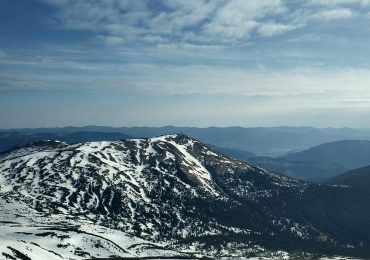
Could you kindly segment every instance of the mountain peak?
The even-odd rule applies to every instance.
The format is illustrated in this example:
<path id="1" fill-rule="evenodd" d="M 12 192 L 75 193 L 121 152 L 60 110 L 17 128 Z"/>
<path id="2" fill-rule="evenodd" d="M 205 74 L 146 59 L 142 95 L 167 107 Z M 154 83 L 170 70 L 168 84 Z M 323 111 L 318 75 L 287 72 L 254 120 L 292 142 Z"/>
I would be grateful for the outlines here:
<path id="1" fill-rule="evenodd" d="M 155 140 L 192 140 L 194 139 L 190 137 L 183 133 L 173 133 L 175 134 L 170 134 L 162 135 L 155 137 L 148 138 L 148 139 Z"/>

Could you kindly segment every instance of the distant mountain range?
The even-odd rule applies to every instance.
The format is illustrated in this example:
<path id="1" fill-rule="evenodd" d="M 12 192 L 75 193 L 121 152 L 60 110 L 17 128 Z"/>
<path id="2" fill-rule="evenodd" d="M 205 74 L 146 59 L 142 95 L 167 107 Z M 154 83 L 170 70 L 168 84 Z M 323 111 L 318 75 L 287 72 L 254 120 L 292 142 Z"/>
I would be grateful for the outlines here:
<path id="1" fill-rule="evenodd" d="M 283 176 L 225 156 L 207 145 L 181 134 L 176 134 L 144 139 L 129 139 L 117 141 L 88 142 L 75 144 L 53 141 L 43 141 L 17 147 L 0 155 L 0 254 L 7 259 L 79 259 L 125 257 L 170 257 L 174 258 L 207 256 L 212 258 L 261 257 L 272 259 L 317 259 L 324 255 L 331 257 L 339 255 L 370 258 L 370 190 L 339 186 L 313 184 Z"/>
<path id="2" fill-rule="evenodd" d="M 202 128 L 165 126 L 167 127 L 119 127 L 119 128 L 100 126 L 88 126 L 84 127 L 43 128 L 35 129 L 8 129 L 0 130 L 0 132 L 9 132 L 21 134 L 67 133 L 80 132 L 120 133 L 137 138 L 156 136 L 166 134 L 183 133 L 199 140 L 205 143 L 214 145 L 220 147 L 252 152 L 259 156 L 278 156 L 294 151 L 301 151 L 320 144 L 342 140 L 370 140 L 370 129 L 331 128 L 293 127 L 258 127 L 254 128 L 232 127 L 214 127 Z"/>
<path id="3" fill-rule="evenodd" d="M 174 127 L 168 127 L 154 128 L 150 127 L 116 128 L 108 127 L 88 126 L 82 127 L 48 128 L 34 129 L 0 130 L 0 152 L 5 151 L 16 145 L 20 145 L 43 140 L 60 140 L 71 144 L 90 141 L 112 141 L 134 137 L 149 137 L 164 134 L 171 134 L 177 131 L 181 131 L 208 144 L 224 154 L 233 158 L 249 162 L 261 167 L 289 176 L 305 180 L 320 182 L 349 170 L 370 164 L 370 141 L 364 140 L 343 140 L 322 144 L 312 147 L 306 147 L 307 145 L 321 141 L 342 138 L 370 138 L 370 130 L 360 130 L 345 128 L 341 129 L 329 128 L 322 129 L 312 128 L 279 127 L 269 128 L 243 128 L 239 127 L 219 128 L 214 127 L 206 128 Z M 291 151 L 292 150 L 301 150 L 297 152 L 293 152 L 276 157 L 260 156 L 262 154 L 273 154 Z"/>

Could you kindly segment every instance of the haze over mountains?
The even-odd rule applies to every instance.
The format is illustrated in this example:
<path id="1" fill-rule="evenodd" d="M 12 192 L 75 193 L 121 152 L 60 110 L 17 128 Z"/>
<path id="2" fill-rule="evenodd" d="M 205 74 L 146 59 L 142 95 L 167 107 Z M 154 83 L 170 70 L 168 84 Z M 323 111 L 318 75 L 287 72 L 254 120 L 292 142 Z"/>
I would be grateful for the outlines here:
<path id="1" fill-rule="evenodd" d="M 329 178 L 340 174 L 348 170 L 342 166 L 335 164 L 319 161 L 292 161 L 284 159 L 273 158 L 269 157 L 254 157 L 246 160 L 253 164 L 288 176 L 304 180 L 316 182 L 322 182 Z"/>
<path id="2" fill-rule="evenodd" d="M 348 169 L 356 168 L 360 166 L 364 166 L 369 164 L 370 145 L 370 141 L 366 140 L 345 140 L 322 144 L 297 153 L 292 153 L 279 157 L 281 159 L 286 159 L 292 161 L 321 161 L 340 165 Z"/>
<path id="3" fill-rule="evenodd" d="M 288 178 L 225 156 L 198 141 L 181 134 L 145 139 L 130 139 L 118 141 L 90 142 L 70 145 L 62 142 L 45 141 L 18 147 L 0 155 L 0 182 L 2 222 L 0 236 L 0 251 L 4 257 L 40 259 L 83 259 L 96 257 L 183 256 L 205 255 L 213 257 L 228 256 L 265 256 L 273 259 L 291 256 L 300 259 L 304 251 L 312 257 L 326 255 L 349 255 L 357 257 L 370 257 L 370 227 L 368 219 L 370 215 L 370 190 L 339 186 L 319 185 Z"/>
<path id="4" fill-rule="evenodd" d="M 250 161 L 259 166 L 285 174 L 294 177 L 309 180 L 323 180 L 343 173 L 349 170 L 365 166 L 370 164 L 370 141 L 364 140 L 343 140 L 341 141 L 331 142 L 312 147 L 306 150 L 300 152 L 292 153 L 274 158 L 262 157 L 249 158 Z"/>

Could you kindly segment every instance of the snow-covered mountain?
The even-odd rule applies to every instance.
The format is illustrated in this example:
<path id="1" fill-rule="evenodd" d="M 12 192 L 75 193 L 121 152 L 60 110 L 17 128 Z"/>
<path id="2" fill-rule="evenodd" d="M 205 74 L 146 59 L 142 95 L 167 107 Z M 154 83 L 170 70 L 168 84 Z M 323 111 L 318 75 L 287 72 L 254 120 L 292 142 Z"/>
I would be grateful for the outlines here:
<path id="1" fill-rule="evenodd" d="M 370 207 L 362 208 L 362 213 L 350 221 L 356 222 L 359 227 L 351 223 L 344 224 L 344 219 L 336 214 L 345 211 L 355 215 L 360 208 L 330 203 L 330 199 L 339 193 L 342 197 L 352 199 L 356 205 L 366 198 L 354 195 L 350 187 L 323 186 L 310 184 L 281 176 L 227 157 L 193 139 L 181 134 L 145 139 L 137 139 L 108 142 L 91 142 L 71 145 L 62 142 L 44 141 L 16 148 L 0 155 L 0 255 L 10 259 L 83 259 L 92 258 L 154 256 L 245 256 L 288 257 L 289 254 L 281 251 L 322 253 L 339 254 L 368 254 L 370 249 L 369 227 Z M 319 210 L 322 218 L 318 220 L 315 210 Z M 326 223 L 329 217 L 332 224 Z"/>

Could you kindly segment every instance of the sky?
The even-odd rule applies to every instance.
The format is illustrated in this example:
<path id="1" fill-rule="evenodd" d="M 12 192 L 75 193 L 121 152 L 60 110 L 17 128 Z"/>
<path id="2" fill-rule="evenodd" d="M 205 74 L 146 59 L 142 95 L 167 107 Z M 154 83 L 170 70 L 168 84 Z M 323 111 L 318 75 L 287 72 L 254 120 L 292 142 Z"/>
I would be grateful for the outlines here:
<path id="1" fill-rule="evenodd" d="M 370 25 L 370 0 L 115 0 L 0 0 L 0 128 L 44 127 L 97 125 L 118 126 L 162 126 L 166 125 L 203 127 L 212 126 L 283 126 L 347 127 L 370 128 Z"/>

